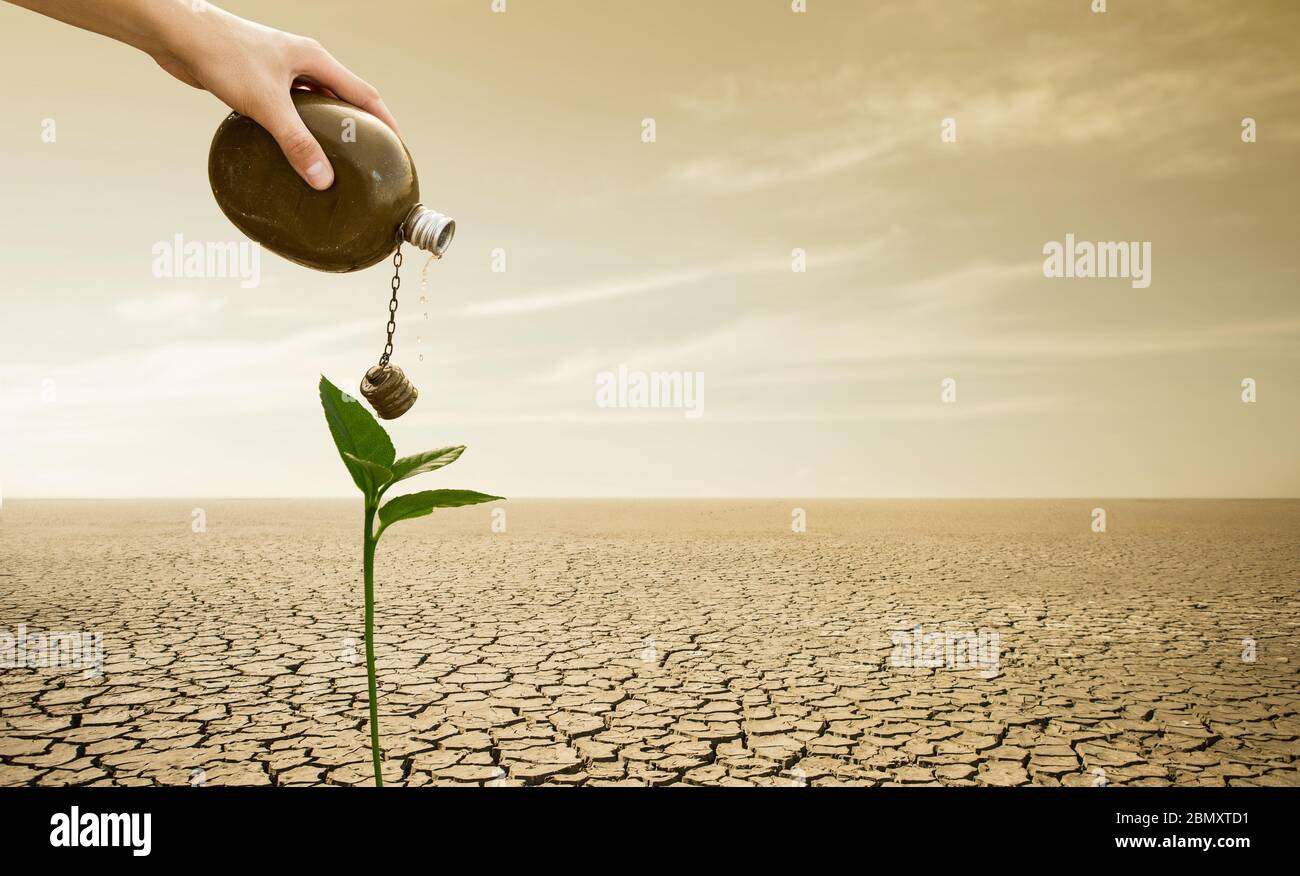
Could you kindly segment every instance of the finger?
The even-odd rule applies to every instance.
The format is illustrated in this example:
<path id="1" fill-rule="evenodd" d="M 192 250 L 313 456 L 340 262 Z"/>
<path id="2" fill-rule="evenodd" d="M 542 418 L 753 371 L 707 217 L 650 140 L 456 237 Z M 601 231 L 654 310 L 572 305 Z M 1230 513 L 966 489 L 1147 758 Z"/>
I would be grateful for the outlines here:
<path id="1" fill-rule="evenodd" d="M 296 89 L 324 95 L 333 98 L 338 99 L 338 95 L 308 77 L 301 76 L 294 80 L 292 88 Z"/>
<path id="2" fill-rule="evenodd" d="M 325 51 L 312 52 L 301 72 L 323 87 L 333 91 L 340 98 L 376 116 L 401 137 L 400 130 L 396 121 L 373 86 L 354 74 Z"/>
<path id="3" fill-rule="evenodd" d="M 328 189 L 334 180 L 333 170 L 321 147 L 302 121 L 287 91 L 280 98 L 272 102 L 261 113 L 252 115 L 274 138 L 295 170 L 309 185 L 318 190 Z"/>

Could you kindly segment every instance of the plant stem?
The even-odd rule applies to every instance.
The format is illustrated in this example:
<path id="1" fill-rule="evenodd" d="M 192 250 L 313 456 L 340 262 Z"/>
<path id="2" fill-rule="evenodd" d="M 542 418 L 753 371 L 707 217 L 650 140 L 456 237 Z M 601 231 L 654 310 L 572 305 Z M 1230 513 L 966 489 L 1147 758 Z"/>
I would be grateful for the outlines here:
<path id="1" fill-rule="evenodd" d="M 374 564 L 377 540 L 373 533 L 373 525 L 377 507 L 367 502 L 365 514 L 364 550 L 364 567 L 365 637 L 369 700 L 369 720 L 375 783 L 376 787 L 383 787 L 379 741 L 376 670 L 374 640 Z"/>

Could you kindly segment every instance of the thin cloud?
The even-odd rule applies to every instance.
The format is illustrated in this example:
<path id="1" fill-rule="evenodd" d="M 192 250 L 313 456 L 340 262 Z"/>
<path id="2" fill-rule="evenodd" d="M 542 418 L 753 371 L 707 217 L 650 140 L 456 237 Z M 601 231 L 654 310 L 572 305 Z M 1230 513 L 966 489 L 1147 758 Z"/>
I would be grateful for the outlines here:
<path id="1" fill-rule="evenodd" d="M 759 273 L 792 271 L 788 252 L 768 258 L 733 261 L 700 268 L 619 279 L 572 289 L 557 289 L 529 296 L 472 303 L 459 309 L 455 315 L 469 318 L 510 316 L 558 309 L 681 288 L 714 279 Z M 898 234 L 894 228 L 863 243 L 811 251 L 807 253 L 809 267 L 830 268 L 858 262 L 879 253 Z"/>
<path id="2" fill-rule="evenodd" d="M 9 369 L 7 383 L 28 385 L 31 391 L 0 394 L 0 412 L 13 413 L 36 410 L 61 415 L 78 408 L 174 402 L 210 402 L 218 397 L 223 403 L 244 398 L 265 400 L 274 396 L 277 387 L 286 389 L 297 385 L 276 378 L 282 367 L 307 361 L 326 362 L 341 344 L 375 333 L 372 321 L 355 322 L 310 328 L 276 341 L 260 342 L 230 339 L 200 343 L 168 344 L 144 350 L 76 362 L 47 371 L 33 367 Z M 58 396 L 52 405 L 41 398 L 42 381 L 48 379 Z"/>
<path id="3" fill-rule="evenodd" d="M 129 296 L 116 303 L 113 309 L 117 316 L 127 322 L 148 324 L 165 323 L 173 327 L 191 327 L 200 325 L 223 310 L 226 305 L 226 298 L 190 291 L 172 290 L 164 292 Z"/>
<path id="4" fill-rule="evenodd" d="M 508 316 L 569 307 L 679 287 L 707 279 L 716 273 L 708 270 L 694 270 L 659 274 L 591 285 L 574 289 L 550 291 L 527 297 L 504 299 L 469 304 L 459 310 L 458 315 L 468 317 Z"/>

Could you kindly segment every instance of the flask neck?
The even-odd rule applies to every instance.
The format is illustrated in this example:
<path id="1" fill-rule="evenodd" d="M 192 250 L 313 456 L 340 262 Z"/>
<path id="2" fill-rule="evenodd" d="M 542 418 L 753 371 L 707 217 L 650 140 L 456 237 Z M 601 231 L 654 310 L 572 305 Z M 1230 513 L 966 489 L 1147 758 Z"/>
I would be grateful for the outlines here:
<path id="1" fill-rule="evenodd" d="M 455 234 L 455 220 L 443 214 L 428 208 L 418 203 L 410 212 L 402 224 L 402 234 L 404 240 L 419 248 L 429 252 L 436 258 L 440 258 L 449 246 Z"/>

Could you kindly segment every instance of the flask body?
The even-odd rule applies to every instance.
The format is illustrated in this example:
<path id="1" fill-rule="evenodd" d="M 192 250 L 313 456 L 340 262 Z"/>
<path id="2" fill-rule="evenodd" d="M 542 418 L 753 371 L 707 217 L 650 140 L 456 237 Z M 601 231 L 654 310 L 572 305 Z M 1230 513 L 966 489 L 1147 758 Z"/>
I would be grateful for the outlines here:
<path id="1" fill-rule="evenodd" d="M 347 272 L 369 267 L 391 255 L 398 245 L 397 232 L 419 207 L 419 182 L 412 158 L 399 137 L 378 118 L 350 104 L 323 95 L 299 90 L 291 96 L 304 122 L 322 148 L 334 169 L 335 181 L 325 192 L 312 189 L 293 169 L 270 134 L 252 119 L 234 112 L 221 123 L 213 139 L 209 156 L 209 179 L 215 199 L 225 215 L 247 236 L 286 259 L 320 271 Z"/>

